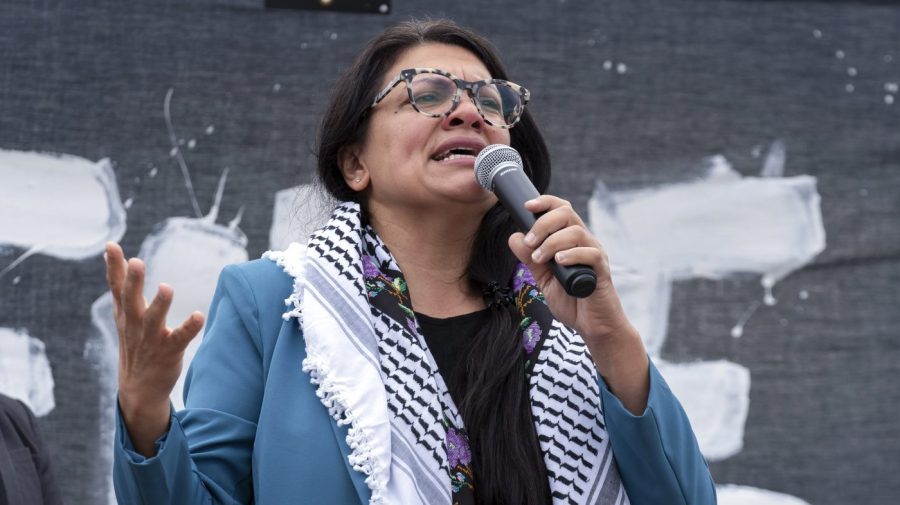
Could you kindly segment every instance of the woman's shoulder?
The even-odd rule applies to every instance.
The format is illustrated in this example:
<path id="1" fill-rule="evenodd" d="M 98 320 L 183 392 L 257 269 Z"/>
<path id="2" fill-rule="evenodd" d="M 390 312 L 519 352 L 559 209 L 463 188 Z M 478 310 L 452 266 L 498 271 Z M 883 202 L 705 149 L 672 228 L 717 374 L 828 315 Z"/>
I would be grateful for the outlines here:
<path id="1" fill-rule="evenodd" d="M 231 292 L 243 292 L 247 295 L 252 297 L 257 307 L 266 307 L 285 311 L 285 301 L 292 293 L 295 283 L 303 273 L 302 262 L 305 251 L 305 245 L 295 243 L 283 251 L 268 251 L 259 259 L 228 265 L 223 269 L 220 282 L 225 289 Z"/>

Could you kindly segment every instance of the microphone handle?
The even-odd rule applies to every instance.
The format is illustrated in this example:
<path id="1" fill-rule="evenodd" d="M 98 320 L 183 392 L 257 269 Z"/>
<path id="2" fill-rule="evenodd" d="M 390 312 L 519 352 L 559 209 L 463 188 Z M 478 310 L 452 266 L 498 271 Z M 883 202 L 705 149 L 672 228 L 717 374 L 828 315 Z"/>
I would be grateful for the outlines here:
<path id="1" fill-rule="evenodd" d="M 542 213 L 536 215 L 526 210 L 523 204 L 527 201 L 536 198 L 540 195 L 530 180 L 518 167 L 502 168 L 494 176 L 494 192 L 512 217 L 514 221 L 521 231 L 527 233 L 533 226 Z M 590 295 L 596 289 L 597 275 L 589 266 L 579 264 L 568 266 L 559 265 L 555 260 L 551 259 L 547 264 L 569 295 L 579 298 L 584 298 Z M 501 182 L 500 177 L 505 177 Z"/>

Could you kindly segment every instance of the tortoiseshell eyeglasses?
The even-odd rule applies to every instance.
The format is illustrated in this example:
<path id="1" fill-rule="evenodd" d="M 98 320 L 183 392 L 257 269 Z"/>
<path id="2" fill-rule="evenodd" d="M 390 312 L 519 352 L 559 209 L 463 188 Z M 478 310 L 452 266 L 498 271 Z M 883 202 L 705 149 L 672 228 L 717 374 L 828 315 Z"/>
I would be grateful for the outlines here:
<path id="1" fill-rule="evenodd" d="M 440 69 L 430 68 L 412 68 L 403 70 L 377 95 L 371 107 L 375 107 L 381 101 L 402 81 L 406 83 L 410 102 L 415 110 L 425 115 L 437 118 L 449 115 L 458 107 L 463 91 L 468 92 L 485 122 L 496 127 L 506 129 L 513 127 L 519 120 L 530 97 L 530 92 L 520 85 L 500 79 L 492 79 L 477 81 L 466 81 Z"/>

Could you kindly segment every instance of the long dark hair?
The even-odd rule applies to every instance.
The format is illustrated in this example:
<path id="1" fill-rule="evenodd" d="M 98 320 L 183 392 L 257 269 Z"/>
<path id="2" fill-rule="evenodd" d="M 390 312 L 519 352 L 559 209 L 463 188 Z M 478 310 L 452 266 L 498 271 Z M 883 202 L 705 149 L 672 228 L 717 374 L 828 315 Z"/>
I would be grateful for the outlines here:
<path id="1" fill-rule="evenodd" d="M 550 502 L 549 484 L 532 418 L 522 345 L 517 336 L 517 314 L 511 307 L 493 306 L 487 322 L 475 336 L 464 360 L 466 371 L 462 383 L 465 395 L 459 408 L 470 438 L 476 475 L 475 493 L 478 504 L 542 505 Z M 363 141 L 368 125 L 367 112 L 387 71 L 405 50 L 422 43 L 431 42 L 461 46 L 476 55 L 494 78 L 508 79 L 496 50 L 486 39 L 447 20 L 406 21 L 393 26 L 371 41 L 335 85 L 321 124 L 318 140 L 318 175 L 325 190 L 339 201 L 360 201 L 362 196 L 347 186 L 339 168 L 340 149 Z M 499 204 L 486 211 L 475 238 L 465 275 L 471 287 L 480 293 L 492 280 L 504 286 L 510 283 L 517 261 L 508 247 L 507 239 L 516 229 L 509 215 Z M 520 122 L 510 130 L 511 144 L 521 155 L 526 172 L 541 193 L 547 189 L 550 177 L 550 161 L 546 145 L 529 111 L 525 110 Z"/>

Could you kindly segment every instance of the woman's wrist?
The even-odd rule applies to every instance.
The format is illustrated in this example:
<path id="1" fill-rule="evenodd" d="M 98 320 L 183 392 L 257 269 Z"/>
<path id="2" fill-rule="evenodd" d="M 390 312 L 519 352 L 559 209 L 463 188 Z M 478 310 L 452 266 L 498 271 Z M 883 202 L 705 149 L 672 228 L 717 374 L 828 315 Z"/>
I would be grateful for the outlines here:
<path id="1" fill-rule="evenodd" d="M 649 394 L 649 360 L 640 335 L 634 327 L 628 324 L 617 331 L 604 334 L 601 338 L 584 339 L 595 364 L 604 380 L 614 394 L 633 415 L 641 415 L 645 409 Z"/>
<path id="2" fill-rule="evenodd" d="M 121 415 L 131 441 L 136 451 L 146 457 L 153 457 L 156 453 L 155 441 L 168 431 L 170 420 L 170 404 L 168 398 L 161 401 L 149 401 L 126 394 L 120 391 L 118 399 Z"/>

